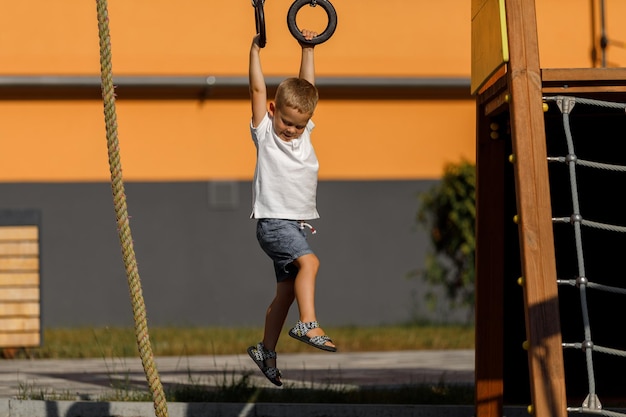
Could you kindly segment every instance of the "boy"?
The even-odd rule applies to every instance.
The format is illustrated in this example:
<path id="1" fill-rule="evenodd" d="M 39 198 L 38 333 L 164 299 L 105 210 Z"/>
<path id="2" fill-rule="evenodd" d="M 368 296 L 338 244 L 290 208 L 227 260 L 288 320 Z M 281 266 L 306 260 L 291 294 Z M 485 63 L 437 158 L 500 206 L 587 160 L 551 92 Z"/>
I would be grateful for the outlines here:
<path id="1" fill-rule="evenodd" d="M 259 34 L 251 44 L 249 63 L 249 83 L 252 109 L 251 132 L 257 151 L 257 161 L 253 185 L 253 210 L 251 218 L 257 219 L 257 238 L 262 248 L 273 260 L 277 283 L 276 294 L 266 313 L 263 340 L 255 346 L 248 347 L 248 353 L 268 379 L 277 386 L 282 386 L 281 374 L 276 365 L 276 345 L 290 307 L 295 298 L 299 311 L 299 319 L 295 327 L 289 331 L 290 336 L 320 349 L 335 352 L 336 348 L 331 339 L 325 335 L 317 322 L 314 303 L 315 281 L 319 266 L 319 260 L 306 242 L 305 227 L 315 230 L 304 221 L 319 218 L 316 207 L 317 174 L 319 166 L 310 138 L 310 133 L 314 126 L 311 118 L 317 104 L 318 93 L 314 83 L 314 46 L 301 43 L 302 50 L 299 77 L 286 79 L 278 87 L 274 102 L 267 107 L 267 91 L 260 60 Z M 318 35 L 314 31 L 302 30 L 307 41 Z"/>

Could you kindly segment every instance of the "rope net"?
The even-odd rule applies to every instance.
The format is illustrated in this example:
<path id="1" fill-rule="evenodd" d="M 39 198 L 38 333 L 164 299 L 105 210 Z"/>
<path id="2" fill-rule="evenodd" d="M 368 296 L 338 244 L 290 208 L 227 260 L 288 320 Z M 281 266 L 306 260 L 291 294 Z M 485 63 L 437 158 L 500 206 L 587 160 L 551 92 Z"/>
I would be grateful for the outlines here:
<path id="1" fill-rule="evenodd" d="M 112 73 L 110 37 L 107 0 L 97 0 L 97 5 L 100 51 L 101 79 L 107 142 L 113 197 L 118 231 L 129 288 L 135 325 L 135 333 L 143 368 L 153 397 L 156 417 L 167 417 L 168 413 L 165 396 L 155 363 L 149 337 L 146 312 L 130 227 L 123 180 L 118 136 L 115 97 Z"/>
<path id="2" fill-rule="evenodd" d="M 553 222 L 557 228 L 568 223 L 573 229 L 573 235 L 576 264 L 574 279 L 557 279 L 558 286 L 575 287 L 579 293 L 582 324 L 583 341 L 563 342 L 563 349 L 574 349 L 583 352 L 587 379 L 588 393 L 582 404 L 576 407 L 568 407 L 568 412 L 572 413 L 611 416 L 626 416 L 622 413 L 603 409 L 596 388 L 596 371 L 594 364 L 595 354 L 611 355 L 626 358 L 626 349 L 604 346 L 595 343 L 592 334 L 590 305 L 588 291 L 594 291 L 622 295 L 626 294 L 626 288 L 604 283 L 602 277 L 587 273 L 585 258 L 591 241 L 583 241 L 583 230 L 592 229 L 613 233 L 626 233 L 626 226 L 605 221 L 586 219 L 582 211 L 579 196 L 581 189 L 578 178 L 580 169 L 621 173 L 626 172 L 626 166 L 600 161 L 586 160 L 578 157 L 576 145 L 572 132 L 572 112 L 575 105 L 593 108 L 602 112 L 616 110 L 623 116 L 626 109 L 626 104 L 571 96 L 556 96 L 552 97 L 544 97 L 544 101 L 556 103 L 561 114 L 566 148 L 564 147 L 565 155 L 547 157 L 550 164 L 560 164 L 565 165 L 569 179 L 569 191 L 571 199 L 571 212 L 569 216 L 553 217 Z M 588 144 L 596 138 L 582 137 Z M 598 200 L 591 203 L 599 206 Z M 598 211 L 592 215 L 598 215 Z"/>

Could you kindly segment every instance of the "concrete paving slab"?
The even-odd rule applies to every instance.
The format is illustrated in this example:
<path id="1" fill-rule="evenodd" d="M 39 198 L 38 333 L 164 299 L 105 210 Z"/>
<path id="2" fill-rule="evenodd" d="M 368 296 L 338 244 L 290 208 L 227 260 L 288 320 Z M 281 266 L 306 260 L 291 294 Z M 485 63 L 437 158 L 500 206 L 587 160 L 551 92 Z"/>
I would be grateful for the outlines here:
<path id="1" fill-rule="evenodd" d="M 436 382 L 472 384 L 474 377 L 474 350 L 439 351 L 410 351 L 384 352 L 283 354 L 279 356 L 279 366 L 283 374 L 283 382 L 288 386 L 303 386 L 307 387 L 336 385 L 349 386 L 387 386 Z M 139 358 L 96 358 L 63 360 L 36 359 L 0 360 L 0 398 L 17 398 L 26 391 L 73 395 L 78 399 L 96 399 L 104 394 L 110 393 L 122 384 L 146 388 L 146 378 Z M 275 387 L 261 375 L 259 370 L 247 354 L 234 355 L 177 357 L 157 357 L 155 361 L 162 385 L 192 383 L 210 386 L 222 385 L 245 373 L 250 375 L 256 386 Z"/>
<path id="2" fill-rule="evenodd" d="M 147 387 L 145 375 L 139 358 L 101 358 L 62 360 L 35 359 L 0 360 L 0 417 L 142 417 L 156 415 L 152 402 L 106 402 L 98 399 L 115 391 L 115 383 L 121 383 L 143 389 Z M 348 387 L 394 386 L 419 383 L 446 383 L 472 384 L 474 379 L 474 350 L 454 350 L 450 351 L 409 351 L 385 352 L 283 354 L 279 356 L 279 366 L 283 373 L 285 386 L 298 387 L 328 387 L 332 385 Z M 372 405 L 216 403 L 168 403 L 168 417 L 194 417 L 198 416 L 235 417 L 384 417 L 469 417 L 473 415 L 473 406 Z M 155 362 L 163 385 L 189 383 L 211 385 L 225 384 L 243 374 L 249 375 L 256 386 L 276 388 L 264 378 L 246 353 L 238 355 L 176 357 L 157 357 Z M 25 401 L 20 399 L 25 392 L 51 394 L 52 401 Z M 58 402 L 58 395 L 68 399 Z M 521 413 L 508 416 L 525 415 Z"/>

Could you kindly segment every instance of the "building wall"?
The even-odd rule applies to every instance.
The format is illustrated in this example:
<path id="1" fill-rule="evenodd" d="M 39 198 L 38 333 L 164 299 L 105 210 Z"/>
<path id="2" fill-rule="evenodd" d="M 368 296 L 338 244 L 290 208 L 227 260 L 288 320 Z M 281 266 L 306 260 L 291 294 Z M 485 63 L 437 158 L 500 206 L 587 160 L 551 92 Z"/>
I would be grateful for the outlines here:
<path id="1" fill-rule="evenodd" d="M 318 295 L 321 320 L 334 324 L 398 322 L 417 317 L 437 320 L 460 319 L 449 311 L 428 312 L 422 300 L 426 288 L 404 278 L 411 270 L 422 268 L 428 245 L 426 232 L 415 227 L 416 195 L 439 179 L 446 163 L 475 159 L 475 104 L 469 93 L 471 2 L 458 0 L 422 1 L 386 0 L 334 1 L 339 25 L 332 39 L 316 48 L 317 78 L 431 81 L 438 89 L 352 89 L 348 95 L 320 86 L 321 101 L 315 115 L 314 141 L 321 165 L 319 233 L 312 240 L 323 261 Z M 62 79 L 100 76 L 96 2 L 69 0 L 54 2 L 0 0 L 0 209 L 38 209 L 42 211 L 44 322 L 50 326 L 98 325 L 128 323 L 131 318 L 116 237 L 111 199 L 103 112 L 97 89 L 41 88 L 35 85 Z M 249 189 L 256 159 L 248 128 L 250 111 L 246 93 L 215 95 L 209 88 L 204 95 L 173 96 L 160 90 L 133 94 L 119 86 L 117 105 L 120 148 L 138 257 L 151 322 L 236 325 L 260 324 L 260 315 L 272 294 L 271 266 L 257 247 L 249 214 Z M 218 1 L 110 0 L 109 7 L 114 77 L 229 77 L 245 82 L 249 47 L 254 30 L 254 12 L 249 2 Z M 536 0 L 541 64 L 545 67 L 587 67 L 600 65 L 598 0 Z M 265 5 L 268 45 L 261 53 L 265 75 L 278 79 L 298 73 L 299 49 L 285 22 L 290 0 L 268 0 Z M 626 65 L 626 53 L 618 41 L 626 39 L 626 27 L 620 23 L 626 4 L 617 0 L 606 0 L 606 30 L 611 41 L 606 52 L 609 66 Z M 214 185 L 235 184 L 237 206 L 212 210 L 207 200 Z M 321 9 L 304 8 L 298 16 L 298 24 L 322 31 L 325 21 Z M 467 85 L 467 91 L 441 89 L 448 80 Z M 19 87 L 12 76 L 31 86 Z"/>
<path id="2" fill-rule="evenodd" d="M 318 126 L 315 137 L 322 166 L 321 179 L 434 179 L 440 177 L 444 163 L 474 158 L 474 105 L 468 92 L 448 100 L 413 95 L 401 100 L 390 97 L 338 99 L 324 95 L 314 118 Z M 470 79 L 471 1 L 443 0 L 437 2 L 392 0 L 383 3 L 365 0 L 357 2 L 334 1 L 338 14 L 338 28 L 331 40 L 317 47 L 316 60 L 318 77 L 366 77 L 453 78 Z M 246 99 L 168 100 L 158 97 L 145 100 L 119 98 L 118 119 L 126 179 L 133 181 L 188 181 L 218 179 L 251 179 L 255 155 L 248 141 L 249 106 Z M 248 2 L 139 0 L 130 2 L 109 1 L 114 75 L 121 76 L 217 76 L 246 77 L 248 52 L 254 29 L 254 11 Z M 0 135 L 3 151 L 0 155 L 0 182 L 108 181 L 101 102 L 97 100 L 69 100 L 59 92 L 33 100 L 13 96 L 0 102 Z M 99 72 L 99 51 L 95 1 L 69 0 L 52 3 L 29 0 L 17 2 L 2 1 L 0 48 L 0 76 L 97 76 Z M 599 2 L 586 0 L 537 0 L 541 66 L 547 67 L 598 67 Z M 298 45 L 288 31 L 285 19 L 291 0 L 271 0 L 265 6 L 269 45 L 262 52 L 264 71 L 269 76 L 283 77 L 298 72 Z M 626 5 L 618 0 L 607 0 L 606 5 L 606 31 L 609 38 L 608 65 L 626 65 L 626 27 L 620 24 Z M 299 25 L 323 30 L 322 9 L 304 8 L 299 15 Z"/>
<path id="3" fill-rule="evenodd" d="M 389 179 L 438 178 L 444 161 L 455 161 L 462 157 L 473 159 L 473 102 L 467 92 L 462 100 L 449 101 L 341 99 L 323 100 L 315 113 L 317 151 L 322 162 L 321 179 Z M 118 122 L 126 179 L 135 181 L 178 181 L 216 179 L 251 179 L 254 166 L 254 150 L 250 145 L 248 124 L 250 115 L 248 98 L 220 100 L 126 100 L 122 94 L 118 101 Z M 247 77 L 249 47 L 254 33 L 254 12 L 249 2 L 234 2 L 195 0 L 181 2 L 157 1 L 109 2 L 113 71 L 118 76 L 217 76 Z M 426 21 L 445 18 L 450 26 L 469 27 L 469 5 L 445 16 L 441 7 L 394 0 L 385 3 L 384 10 L 393 12 L 381 27 L 379 2 L 335 2 L 340 24 L 332 39 L 316 48 L 316 65 L 318 77 L 468 77 L 469 41 L 465 33 L 449 30 L 439 31 L 439 43 L 433 44 L 427 36 L 433 28 Z M 0 102 L 0 137 L 5 138 L 7 147 L 0 159 L 2 181 L 108 181 L 102 106 L 97 100 L 58 100 L 53 97 L 49 100 Z M 29 1 L 7 4 L 0 22 L 4 28 L 0 43 L 0 75 L 99 75 L 99 53 L 96 4 L 78 0 L 66 0 L 56 5 Z M 261 55 L 266 76 L 282 77 L 298 74 L 299 46 L 287 29 L 286 16 L 291 0 L 272 0 L 265 5 L 268 43 Z M 298 24 L 324 29 L 318 22 L 322 9 L 306 8 L 299 13 L 306 19 Z M 456 121 L 452 124 L 443 122 L 444 113 Z M 451 146 L 438 146 L 446 140 Z"/>
<path id="4" fill-rule="evenodd" d="M 153 325 L 261 326 L 267 306 L 275 291 L 275 278 L 271 262 L 259 247 L 255 237 L 255 221 L 249 219 L 251 203 L 251 183 L 230 182 L 128 183 L 127 191 L 131 228 L 149 321 Z M 408 276 L 422 265 L 426 246 L 423 234 L 414 222 L 418 204 L 417 194 L 433 186 L 434 181 L 325 181 L 319 187 L 319 209 L 323 218 L 313 222 L 318 232 L 308 238 L 321 262 L 316 297 L 319 321 L 328 325 L 371 325 L 408 322 L 412 320 L 465 321 L 467 312 L 449 313 L 444 307 L 433 311 L 422 301 L 427 289 L 421 281 Z M 32 183 L 28 184 L 0 184 L 5 209 L 35 208 L 41 211 L 43 322 L 45 327 L 132 325 L 132 310 L 116 227 L 110 187 L 104 183 Z M 295 321 L 297 310 L 293 307 L 289 321 Z"/>

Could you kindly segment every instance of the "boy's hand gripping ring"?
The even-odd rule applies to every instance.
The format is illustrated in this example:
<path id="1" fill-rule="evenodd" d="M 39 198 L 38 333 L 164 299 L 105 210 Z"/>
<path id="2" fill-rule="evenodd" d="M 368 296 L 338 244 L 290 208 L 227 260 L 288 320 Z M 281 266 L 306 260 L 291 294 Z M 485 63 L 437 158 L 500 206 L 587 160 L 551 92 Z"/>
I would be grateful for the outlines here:
<path id="1" fill-rule="evenodd" d="M 252 0 L 252 4 L 255 9 L 255 16 L 256 30 L 259 35 L 259 44 L 260 48 L 264 48 L 266 45 L 266 33 L 264 11 L 264 4 L 265 0 Z"/>
<path id="2" fill-rule="evenodd" d="M 291 33 L 300 43 L 312 45 L 316 45 L 327 41 L 333 34 L 337 25 L 337 14 L 335 9 L 329 0 L 296 0 L 289 9 L 287 17 L 287 21 L 288 27 Z M 306 5 L 314 7 L 318 5 L 324 9 L 328 18 L 328 22 L 327 26 L 323 32 L 311 40 L 307 40 L 302 34 L 296 23 L 296 16 L 299 10 Z"/>

